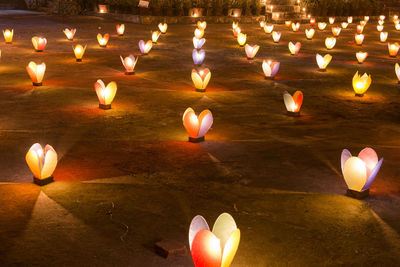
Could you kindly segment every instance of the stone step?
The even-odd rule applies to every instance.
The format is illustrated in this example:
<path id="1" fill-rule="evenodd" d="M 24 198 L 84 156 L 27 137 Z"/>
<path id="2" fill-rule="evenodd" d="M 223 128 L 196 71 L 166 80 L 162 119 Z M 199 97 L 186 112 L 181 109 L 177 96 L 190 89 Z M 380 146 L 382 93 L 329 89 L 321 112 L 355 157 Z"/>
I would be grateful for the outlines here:
<path id="1" fill-rule="evenodd" d="M 276 5 L 278 6 L 274 6 L 272 10 L 274 12 L 300 12 L 300 6 L 288 5 Z"/>

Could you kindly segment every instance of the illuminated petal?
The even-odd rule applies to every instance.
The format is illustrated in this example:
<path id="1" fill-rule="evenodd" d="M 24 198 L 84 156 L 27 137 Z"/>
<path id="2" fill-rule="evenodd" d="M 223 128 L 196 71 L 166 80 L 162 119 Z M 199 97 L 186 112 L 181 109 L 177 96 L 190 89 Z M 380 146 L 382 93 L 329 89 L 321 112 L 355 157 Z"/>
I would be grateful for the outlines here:
<path id="1" fill-rule="evenodd" d="M 349 150 L 345 149 L 342 151 L 341 158 L 341 166 L 342 174 L 344 174 L 344 165 L 347 160 L 351 157 L 352 157 L 352 156 Z"/>
<path id="2" fill-rule="evenodd" d="M 297 112 L 300 111 L 301 105 L 302 107 L 303 97 L 303 93 L 300 91 L 296 91 L 293 96 L 293 99 L 295 103 L 296 107 L 295 111 L 293 112 Z"/>
<path id="3" fill-rule="evenodd" d="M 205 229 L 201 229 L 196 235 L 193 240 L 192 245 L 191 253 L 192 257 L 195 267 L 221 267 L 222 255 L 220 241 L 213 233 Z"/>
<path id="4" fill-rule="evenodd" d="M 295 105 L 295 103 L 293 98 L 286 90 L 283 94 L 284 101 L 286 108 L 288 111 L 292 111 L 292 107 L 296 106 Z"/>
<path id="5" fill-rule="evenodd" d="M 208 225 L 206 221 L 201 215 L 197 215 L 192 219 L 189 230 L 189 241 L 190 249 L 192 248 L 192 244 L 193 240 L 198 232 L 203 229 L 210 230 Z"/>
<path id="6" fill-rule="evenodd" d="M 43 168 L 41 172 L 41 178 L 44 179 L 49 177 L 52 176 L 53 173 L 57 165 L 57 154 L 53 147 L 49 145 L 46 145 L 45 150 L 45 155 Z"/>
<path id="7" fill-rule="evenodd" d="M 204 50 L 200 50 L 198 51 L 197 49 L 193 49 L 192 54 L 192 56 L 194 64 L 201 65 L 203 63 L 205 56 L 205 52 Z"/>
<path id="8" fill-rule="evenodd" d="M 41 179 L 41 171 L 43 167 L 43 150 L 40 144 L 36 143 L 35 144 L 31 146 L 26 155 L 26 161 L 28 166 L 33 174 L 35 178 Z"/>
<path id="9" fill-rule="evenodd" d="M 210 110 L 204 110 L 199 116 L 200 129 L 197 135 L 197 138 L 203 137 L 209 130 L 211 127 L 213 123 L 213 118 L 212 114 Z"/>
<path id="10" fill-rule="evenodd" d="M 349 189 L 353 190 L 358 191 L 360 192 L 366 183 L 367 177 L 367 171 L 365 163 L 360 159 L 357 157 L 350 157 L 345 163 L 344 165 L 343 174 L 345 181 Z"/>
<path id="11" fill-rule="evenodd" d="M 231 264 L 237 251 L 240 241 L 240 231 L 241 230 L 237 229 L 233 231 L 233 232 L 226 243 L 224 248 L 223 249 L 223 253 L 221 267 L 229 267 Z"/>
<path id="12" fill-rule="evenodd" d="M 187 108 L 183 115 L 183 123 L 184 127 L 189 135 L 189 136 L 193 138 L 197 138 L 200 127 L 200 124 L 198 119 L 193 109 L 191 108 Z"/>
<path id="13" fill-rule="evenodd" d="M 226 213 L 222 213 L 217 219 L 214 224 L 212 231 L 221 241 L 221 247 L 223 248 L 227 242 L 231 235 L 237 228 L 236 224 L 233 218 L 230 214 Z"/>
<path id="14" fill-rule="evenodd" d="M 366 164 L 367 170 L 367 177 L 371 176 L 370 175 L 370 174 L 377 164 L 378 162 L 378 157 L 375 151 L 371 148 L 367 147 L 368 148 L 364 148 L 358 155 L 358 159 L 359 158 Z"/>
<path id="15" fill-rule="evenodd" d="M 381 158 L 375 167 L 372 171 L 365 184 L 362 190 L 365 190 L 369 188 L 374 180 L 375 180 L 376 176 L 378 173 L 380 169 L 383 162 L 383 158 Z"/>

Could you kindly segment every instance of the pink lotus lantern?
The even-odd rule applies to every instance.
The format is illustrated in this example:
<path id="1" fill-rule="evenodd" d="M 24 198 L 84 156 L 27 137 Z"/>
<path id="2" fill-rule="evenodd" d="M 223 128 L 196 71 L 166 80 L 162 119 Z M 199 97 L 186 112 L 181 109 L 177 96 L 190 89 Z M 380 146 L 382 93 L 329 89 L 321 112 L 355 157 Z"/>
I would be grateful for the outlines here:
<path id="1" fill-rule="evenodd" d="M 347 19 L 347 21 L 349 24 L 353 23 L 353 17 L 351 16 L 350 15 Z"/>
<path id="2" fill-rule="evenodd" d="M 328 50 L 332 50 L 334 47 L 336 43 L 336 38 L 334 37 L 327 37 L 325 40 L 325 45 Z"/>
<path id="3" fill-rule="evenodd" d="M 270 60 L 267 61 L 263 60 L 262 67 L 265 77 L 265 79 L 274 79 L 275 75 L 278 73 L 280 65 L 280 62 L 274 62 Z"/>
<path id="4" fill-rule="evenodd" d="M 68 40 L 73 41 L 74 36 L 76 32 L 76 29 L 69 29 L 67 28 L 63 30 L 63 31 L 66 36 Z"/>
<path id="5" fill-rule="evenodd" d="M 117 84 L 113 81 L 111 82 L 106 86 L 103 81 L 99 79 L 95 84 L 95 90 L 99 100 L 99 108 L 104 110 L 111 109 L 111 104 L 115 97 L 117 90 Z"/>
<path id="6" fill-rule="evenodd" d="M 319 22 L 318 25 L 318 29 L 322 31 L 326 28 L 327 24 L 324 22 Z"/>
<path id="7" fill-rule="evenodd" d="M 398 63 L 396 63 L 395 66 L 395 72 L 398 79 L 398 83 L 400 84 L 400 67 Z"/>
<path id="8" fill-rule="evenodd" d="M 291 42 L 290 41 L 288 45 L 290 52 L 290 54 L 293 56 L 297 56 L 299 51 L 300 51 L 301 45 L 301 44 L 302 43 L 298 42 L 295 44 L 294 44 Z"/>
<path id="9" fill-rule="evenodd" d="M 189 135 L 189 142 L 197 143 L 205 140 L 205 135 L 211 127 L 213 123 L 213 117 L 211 111 L 207 109 L 201 112 L 199 116 L 196 115 L 193 109 L 189 107 L 184 113 L 182 118 L 184 127 Z"/>
<path id="10" fill-rule="evenodd" d="M 340 35 L 341 31 L 341 27 L 332 27 L 332 33 L 334 37 L 338 37 Z"/>
<path id="11" fill-rule="evenodd" d="M 364 35 L 362 34 L 355 34 L 355 41 L 358 46 L 361 46 L 364 40 Z"/>
<path id="12" fill-rule="evenodd" d="M 192 58 L 195 65 L 200 66 L 203 62 L 205 58 L 205 51 L 201 49 L 202 50 L 193 49 L 192 54 Z"/>
<path id="13" fill-rule="evenodd" d="M 364 29 L 364 26 L 360 25 L 357 25 L 356 31 L 357 29 L 357 34 L 362 34 Z"/>
<path id="14" fill-rule="evenodd" d="M 279 41 L 281 37 L 281 32 L 279 32 L 273 31 L 272 34 L 272 36 L 274 43 L 279 43 Z"/>
<path id="15" fill-rule="evenodd" d="M 343 22 L 342 21 L 341 26 L 343 29 L 347 29 L 349 23 L 347 22 Z"/>
<path id="16" fill-rule="evenodd" d="M 139 57 L 136 57 L 136 60 L 135 57 L 132 55 L 128 55 L 130 56 L 123 58 L 121 55 L 120 58 L 122 63 L 126 71 L 125 70 L 125 75 L 131 75 L 135 74 L 135 67 L 137 63 Z"/>
<path id="17" fill-rule="evenodd" d="M 377 30 L 378 32 L 382 32 L 384 28 L 384 26 L 382 25 L 377 25 Z"/>
<path id="18" fill-rule="evenodd" d="M 334 24 L 335 20 L 335 17 L 329 17 L 329 24 L 332 24 L 330 25 Z"/>
<path id="19" fill-rule="evenodd" d="M 191 77 L 194 84 L 197 92 L 205 92 L 206 90 L 206 88 L 209 82 L 211 77 L 211 73 L 209 69 L 207 68 L 206 68 L 198 71 L 194 69 L 192 71 Z"/>
<path id="20" fill-rule="evenodd" d="M 286 90 L 283 94 L 284 103 L 287 110 L 287 114 L 290 116 L 294 116 L 296 117 L 300 116 L 300 110 L 302 105 L 303 99 L 303 95 L 301 91 L 297 91 L 292 95 L 294 96 L 290 95 Z"/>
<path id="21" fill-rule="evenodd" d="M 258 51 L 260 47 L 258 45 L 254 45 L 252 46 L 248 44 L 245 45 L 245 50 L 247 57 L 248 61 L 249 60 L 255 59 L 254 58 Z"/>
<path id="22" fill-rule="evenodd" d="M 34 86 L 42 86 L 42 81 L 45 73 L 46 67 L 45 63 L 37 64 L 35 62 L 31 61 L 26 68 L 28 74 L 31 79 Z"/>
<path id="23" fill-rule="evenodd" d="M 363 63 L 368 56 L 368 53 L 366 52 L 359 51 L 361 52 L 357 52 L 356 55 L 357 60 L 359 64 L 363 64 Z"/>
<path id="24" fill-rule="evenodd" d="M 305 32 L 307 41 L 308 40 L 312 40 L 313 37 L 315 33 L 315 31 L 312 27 L 311 29 L 306 29 Z"/>
<path id="25" fill-rule="evenodd" d="M 380 42 L 386 42 L 386 41 L 388 37 L 388 32 L 380 32 Z"/>
<path id="26" fill-rule="evenodd" d="M 265 25 L 264 28 L 264 32 L 268 34 L 269 34 L 273 31 L 274 27 L 275 26 L 271 24 L 269 25 Z"/>
<path id="27" fill-rule="evenodd" d="M 124 34 L 125 29 L 125 25 L 123 24 L 117 24 L 116 27 L 116 29 L 118 36 L 123 36 Z"/>
<path id="28" fill-rule="evenodd" d="M 98 32 L 97 38 L 99 45 L 99 46 L 104 48 L 107 47 L 107 44 L 109 40 L 109 34 L 105 33 L 107 34 L 104 34 L 104 36 L 99 33 Z"/>
<path id="29" fill-rule="evenodd" d="M 201 49 L 203 46 L 206 40 L 203 38 L 199 39 L 195 37 L 193 37 L 193 44 L 195 49 Z"/>
<path id="30" fill-rule="evenodd" d="M 297 32 L 298 31 L 300 27 L 300 23 L 298 21 L 297 23 L 293 23 L 291 24 L 292 30 L 293 32 Z"/>
<path id="31" fill-rule="evenodd" d="M 143 55 L 147 55 L 150 51 L 152 47 L 153 44 L 151 40 L 150 40 L 146 42 L 144 40 L 140 40 L 138 44 L 140 50 Z"/>
<path id="32" fill-rule="evenodd" d="M 341 167 L 343 176 L 346 183 L 348 187 L 347 195 L 360 199 L 365 197 L 369 195 L 369 189 L 371 185 L 375 179 L 380 169 L 383 162 L 383 157 L 378 162 L 378 157 L 375 151 L 371 148 L 366 147 L 360 152 L 357 157 L 351 155 L 351 153 L 346 149 L 343 150 L 341 156 Z"/>
<path id="33" fill-rule="evenodd" d="M 396 57 L 398 53 L 399 49 L 400 48 L 399 43 L 395 42 L 397 43 L 388 43 L 388 49 L 390 57 Z"/>
<path id="34" fill-rule="evenodd" d="M 313 27 L 316 23 L 316 19 L 313 17 L 311 17 L 310 20 L 310 26 Z"/>
<path id="35" fill-rule="evenodd" d="M 47 43 L 47 39 L 45 38 L 35 36 L 35 37 L 32 38 L 32 43 L 36 52 L 42 52 L 44 50 Z"/>
<path id="36" fill-rule="evenodd" d="M 34 143 L 28 151 L 25 158 L 28 166 L 34 176 L 34 183 L 42 186 L 50 183 L 54 181 L 53 173 L 57 165 L 57 154 L 53 147 L 47 144 L 43 150 L 42 146 L 38 143 Z"/>

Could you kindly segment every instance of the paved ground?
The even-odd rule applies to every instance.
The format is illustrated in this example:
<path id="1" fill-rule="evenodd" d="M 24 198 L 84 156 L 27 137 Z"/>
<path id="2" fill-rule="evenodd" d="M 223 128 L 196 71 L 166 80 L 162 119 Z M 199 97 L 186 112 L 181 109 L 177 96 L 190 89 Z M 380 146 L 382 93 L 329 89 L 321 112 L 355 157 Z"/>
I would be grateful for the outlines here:
<path id="1" fill-rule="evenodd" d="M 114 34 L 116 22 L 94 17 L 78 17 L 26 16 L 0 17 L 1 28 L 15 28 L 15 42 L 11 45 L 1 44 L 2 56 L 0 64 L 0 204 L 0 257 L 3 265 L 88 266 L 192 266 L 191 256 L 166 260 L 153 253 L 154 242 L 168 237 L 187 244 L 188 227 L 194 215 L 201 214 L 212 223 L 222 211 L 231 213 L 242 233 L 240 246 L 232 266 L 252 266 L 375 265 L 398 266 L 400 262 L 400 176 L 398 164 L 400 160 L 399 125 L 400 92 L 394 72 L 395 59 L 389 59 L 386 44 L 380 44 L 374 22 L 366 27 L 366 44 L 361 48 L 370 54 L 365 65 L 356 65 L 355 52 L 359 50 L 353 43 L 354 24 L 339 37 L 328 72 L 316 72 L 315 53 L 326 53 L 323 42 L 329 31 L 317 32 L 315 41 L 305 41 L 304 24 L 297 34 L 278 26 L 283 32 L 282 42 L 277 45 L 256 25 L 241 25 L 250 42 L 262 46 L 256 60 L 248 61 L 232 36 L 230 25 L 208 25 L 206 32 L 206 64 L 213 74 L 206 94 L 195 93 L 190 77 L 193 65 L 191 57 L 194 25 L 172 25 L 149 55 L 139 59 L 135 76 L 124 76 L 119 55 L 138 54 L 138 40 L 148 38 L 155 25 L 137 25 L 126 23 L 126 35 L 120 38 L 113 36 L 107 49 L 100 49 L 96 42 L 96 33 L 107 32 Z M 344 196 L 346 188 L 340 169 L 340 154 L 343 147 L 355 154 L 365 146 L 371 146 L 385 159 L 382 169 L 371 188 L 371 196 L 362 202 Z M 24 160 L 27 149 L 35 142 L 52 144 L 59 154 L 60 160 L 54 175 L 57 182 L 42 188 L 31 184 L 32 176 Z M 198 112 L 209 107 L 214 114 L 214 124 L 203 144 L 189 144 L 181 120 L 182 114 L 189 105 Z M 99 110 L 93 84 L 99 79 L 118 82 L 118 92 L 111 111 Z M 295 118 L 286 116 L 282 99 L 282 91 L 304 91 L 303 117 Z M 47 66 L 43 87 L 33 89 L 24 68 L 30 60 L 44 61 Z M 373 82 L 365 98 L 355 98 L 350 81 L 357 70 L 372 74 Z M 76 42 L 89 45 L 83 63 L 75 63 L 70 42 L 66 40 L 62 31 L 66 27 L 77 27 Z M 275 82 L 264 80 L 261 67 L 262 59 L 278 59 L 282 65 Z M 44 35 L 49 41 L 44 53 L 34 53 L 30 39 L 33 35 Z M 301 41 L 303 46 L 298 57 L 289 56 L 287 45 L 288 41 Z M 395 32 L 392 24 L 387 23 L 390 40 L 399 40 L 400 32 Z"/>

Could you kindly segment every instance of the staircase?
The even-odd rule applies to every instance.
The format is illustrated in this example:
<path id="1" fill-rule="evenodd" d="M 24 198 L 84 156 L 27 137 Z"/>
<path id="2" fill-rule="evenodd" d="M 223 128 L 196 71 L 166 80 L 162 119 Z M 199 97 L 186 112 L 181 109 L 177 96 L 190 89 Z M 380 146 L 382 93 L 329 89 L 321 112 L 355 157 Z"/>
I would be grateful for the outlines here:
<path id="1" fill-rule="evenodd" d="M 306 18 L 306 14 L 301 9 L 300 4 L 299 6 L 297 0 L 267 0 L 266 3 L 266 13 L 270 14 L 270 17 L 272 17 L 272 20 L 277 22 L 281 22 L 285 20 L 299 20 L 304 19 Z"/>
<path id="2" fill-rule="evenodd" d="M 24 0 L 0 0 L 0 10 L 6 10 L 21 9 L 25 9 L 27 8 L 26 3 Z"/>

